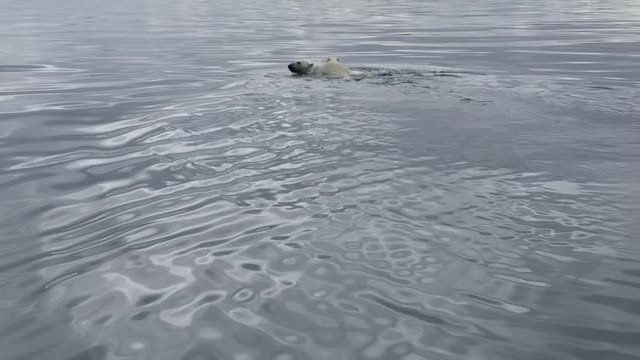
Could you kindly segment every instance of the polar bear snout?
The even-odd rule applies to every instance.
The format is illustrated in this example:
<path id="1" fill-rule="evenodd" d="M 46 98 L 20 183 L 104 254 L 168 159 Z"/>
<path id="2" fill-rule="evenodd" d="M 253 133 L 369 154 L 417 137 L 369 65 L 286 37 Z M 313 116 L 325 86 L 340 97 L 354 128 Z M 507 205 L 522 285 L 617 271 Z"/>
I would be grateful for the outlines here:
<path id="1" fill-rule="evenodd" d="M 309 75 L 313 73 L 314 71 L 314 64 L 308 61 L 304 60 L 300 60 L 292 63 L 288 65 L 288 69 L 293 73 L 301 75 Z"/>
<path id="2" fill-rule="evenodd" d="M 297 62 L 290 63 L 288 66 L 288 68 L 292 73 L 299 74 L 301 75 L 306 73 L 306 69 L 304 65 L 301 61 L 297 61 Z"/>

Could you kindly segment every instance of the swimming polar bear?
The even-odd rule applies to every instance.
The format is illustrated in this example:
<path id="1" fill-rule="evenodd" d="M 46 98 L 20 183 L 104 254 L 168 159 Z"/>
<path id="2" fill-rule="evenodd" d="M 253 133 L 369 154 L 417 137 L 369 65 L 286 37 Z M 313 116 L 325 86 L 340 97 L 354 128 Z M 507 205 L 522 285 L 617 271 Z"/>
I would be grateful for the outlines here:
<path id="1" fill-rule="evenodd" d="M 300 75 L 319 76 L 323 76 L 335 78 L 341 78 L 351 76 L 362 76 L 367 75 L 363 72 L 350 70 L 341 63 L 339 57 L 328 57 L 324 64 L 318 65 L 306 60 L 300 60 L 289 64 L 288 69 L 293 73 Z"/>

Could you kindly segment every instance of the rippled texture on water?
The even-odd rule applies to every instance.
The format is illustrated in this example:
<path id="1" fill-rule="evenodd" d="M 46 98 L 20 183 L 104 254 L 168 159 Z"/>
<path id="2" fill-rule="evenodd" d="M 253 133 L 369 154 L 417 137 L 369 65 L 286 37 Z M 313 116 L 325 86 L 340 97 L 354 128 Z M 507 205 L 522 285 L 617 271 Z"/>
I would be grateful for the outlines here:
<path id="1" fill-rule="evenodd" d="M 333 0 L 301 1 L 118 0 L 114 1 L 0 0 L 0 238 L 0 359 L 259 359 L 639 359 L 640 349 L 640 268 L 637 185 L 639 164 L 640 6 L 634 0 L 504 1 Z M 360 81 L 306 79 L 288 75 L 286 64 L 296 58 L 322 59 L 338 54 L 346 64 L 370 71 L 374 76 Z"/>

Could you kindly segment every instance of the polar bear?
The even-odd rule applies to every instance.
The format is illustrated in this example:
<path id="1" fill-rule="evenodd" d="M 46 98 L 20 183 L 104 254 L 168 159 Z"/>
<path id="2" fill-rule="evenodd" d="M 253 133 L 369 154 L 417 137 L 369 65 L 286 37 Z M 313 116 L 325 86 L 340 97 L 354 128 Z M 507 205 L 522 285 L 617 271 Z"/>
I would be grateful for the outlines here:
<path id="1" fill-rule="evenodd" d="M 288 69 L 293 73 L 300 75 L 323 76 L 335 78 L 341 78 L 353 75 L 362 75 L 364 73 L 350 70 L 341 63 L 338 57 L 331 56 L 327 58 L 325 64 L 318 65 L 306 60 L 300 60 L 289 64 Z"/>

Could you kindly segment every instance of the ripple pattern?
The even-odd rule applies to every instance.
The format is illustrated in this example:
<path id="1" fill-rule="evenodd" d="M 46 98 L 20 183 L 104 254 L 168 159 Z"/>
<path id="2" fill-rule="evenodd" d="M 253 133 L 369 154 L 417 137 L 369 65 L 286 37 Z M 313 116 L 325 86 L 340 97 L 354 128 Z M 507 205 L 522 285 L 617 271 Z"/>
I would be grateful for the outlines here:
<path id="1" fill-rule="evenodd" d="M 216 2 L 143 0 L 126 2 L 73 1 L 57 4 L 42 0 L 9 4 L 0 16 L 0 236 L 0 344 L 6 359 L 346 359 L 636 359 L 640 319 L 640 250 L 636 243 L 638 144 L 637 99 L 640 13 L 633 1 L 508 2 L 319 1 Z M 282 65 L 297 57 L 321 58 L 333 53 L 375 74 L 358 82 L 289 77 Z"/>

